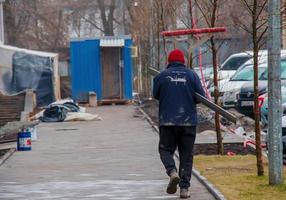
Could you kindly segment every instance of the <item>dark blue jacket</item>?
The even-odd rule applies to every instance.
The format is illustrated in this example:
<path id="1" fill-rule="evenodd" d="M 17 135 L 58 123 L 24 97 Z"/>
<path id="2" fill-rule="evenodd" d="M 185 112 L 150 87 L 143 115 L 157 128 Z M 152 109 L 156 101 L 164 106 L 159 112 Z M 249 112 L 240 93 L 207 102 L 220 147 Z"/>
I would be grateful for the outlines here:
<path id="1" fill-rule="evenodd" d="M 174 62 L 168 65 L 167 68 L 154 78 L 153 97 L 159 101 L 159 120 L 160 126 L 193 126 L 197 125 L 197 115 L 196 104 L 199 103 L 195 96 L 195 92 L 205 96 L 205 94 L 198 76 L 193 70 L 186 68 L 186 66 L 180 63 Z"/>

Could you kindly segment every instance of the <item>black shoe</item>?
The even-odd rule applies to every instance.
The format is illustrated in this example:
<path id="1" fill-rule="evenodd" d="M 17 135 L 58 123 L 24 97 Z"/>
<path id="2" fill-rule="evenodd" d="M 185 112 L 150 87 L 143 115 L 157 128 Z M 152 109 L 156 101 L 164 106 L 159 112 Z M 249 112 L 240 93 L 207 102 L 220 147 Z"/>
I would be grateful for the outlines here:
<path id="1" fill-rule="evenodd" d="M 178 185 L 180 181 L 180 177 L 178 176 L 177 172 L 174 172 L 170 174 L 170 179 L 167 189 L 166 193 L 167 192 L 169 194 L 175 194 L 177 191 L 177 185 Z"/>

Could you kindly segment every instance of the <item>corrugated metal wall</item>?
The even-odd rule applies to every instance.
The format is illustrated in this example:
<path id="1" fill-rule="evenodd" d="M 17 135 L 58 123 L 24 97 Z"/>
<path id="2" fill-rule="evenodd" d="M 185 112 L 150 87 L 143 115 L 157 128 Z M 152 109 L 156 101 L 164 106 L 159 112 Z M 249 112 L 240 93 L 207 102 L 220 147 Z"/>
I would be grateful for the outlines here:
<path id="1" fill-rule="evenodd" d="M 133 77 L 132 62 L 131 51 L 132 41 L 131 39 L 127 39 L 126 41 L 125 39 L 125 44 L 123 56 L 124 58 L 124 98 L 127 99 L 132 99 L 133 95 Z"/>
<path id="2" fill-rule="evenodd" d="M 101 78 L 100 57 L 100 53 L 99 40 L 88 40 L 84 41 L 75 41 L 71 42 L 71 54 L 72 76 L 72 98 L 78 101 L 84 102 L 88 101 L 88 93 L 94 90 L 97 94 L 99 99 L 101 98 Z"/>

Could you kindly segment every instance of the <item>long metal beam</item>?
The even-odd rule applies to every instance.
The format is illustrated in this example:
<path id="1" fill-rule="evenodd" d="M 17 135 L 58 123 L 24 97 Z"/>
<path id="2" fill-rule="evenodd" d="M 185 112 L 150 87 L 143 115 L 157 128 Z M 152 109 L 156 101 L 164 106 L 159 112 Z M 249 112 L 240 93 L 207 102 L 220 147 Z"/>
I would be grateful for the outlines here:
<path id="1" fill-rule="evenodd" d="M 219 113 L 222 116 L 228 120 L 236 124 L 237 123 L 237 119 L 234 115 L 217 105 L 212 102 L 203 96 L 197 93 L 194 94 L 196 94 L 196 98 L 203 104 L 212 110 Z M 153 68 L 149 68 L 150 73 L 154 75 L 156 75 L 160 73 L 159 71 Z"/>

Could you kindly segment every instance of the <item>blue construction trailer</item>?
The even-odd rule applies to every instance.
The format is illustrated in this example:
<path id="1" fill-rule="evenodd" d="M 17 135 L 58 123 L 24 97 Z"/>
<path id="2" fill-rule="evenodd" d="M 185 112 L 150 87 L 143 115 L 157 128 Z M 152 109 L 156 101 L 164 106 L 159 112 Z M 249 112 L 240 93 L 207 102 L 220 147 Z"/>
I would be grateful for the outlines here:
<path id="1" fill-rule="evenodd" d="M 71 53 L 71 61 L 72 95 L 73 99 L 79 102 L 88 102 L 90 92 L 95 92 L 99 101 L 103 102 L 106 101 L 130 101 L 133 97 L 133 75 L 132 71 L 133 67 L 132 62 L 132 40 L 130 36 L 119 37 L 108 36 L 104 37 L 101 37 L 89 39 L 76 39 L 72 40 L 70 45 Z"/>

